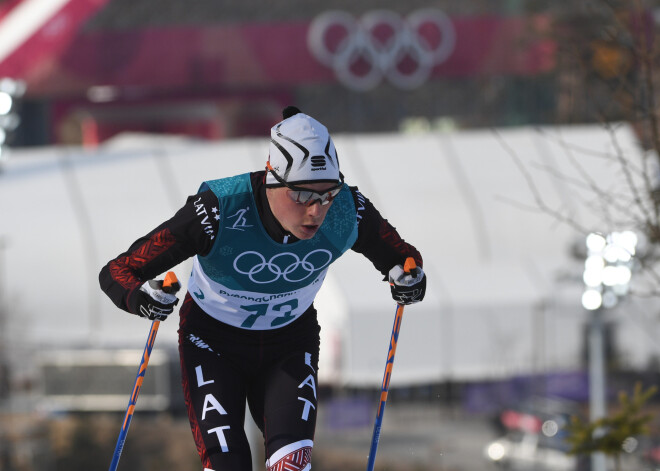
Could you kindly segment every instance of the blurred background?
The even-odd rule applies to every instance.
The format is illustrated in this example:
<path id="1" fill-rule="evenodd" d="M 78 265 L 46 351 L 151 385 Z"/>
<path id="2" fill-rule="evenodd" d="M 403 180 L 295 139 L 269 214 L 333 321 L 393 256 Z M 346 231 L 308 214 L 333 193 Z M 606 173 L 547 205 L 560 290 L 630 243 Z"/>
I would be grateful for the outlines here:
<path id="1" fill-rule="evenodd" d="M 422 252 L 429 285 L 426 300 L 405 310 L 376 463 L 377 470 L 660 470 L 660 397 L 649 395 L 632 412 L 618 394 L 658 385 L 660 358 L 660 277 L 656 271 L 660 224 L 660 141 L 656 83 L 660 3 L 649 0 L 522 0 L 364 1 L 79 0 L 0 0 L 0 471 L 103 470 L 109 466 L 150 324 L 115 308 L 97 286 L 100 267 L 176 211 L 203 181 L 261 169 L 267 160 L 269 131 L 290 103 L 324 123 L 333 135 L 347 183 L 357 185 L 404 237 Z M 395 309 L 387 285 L 366 259 L 351 252 L 334 264 L 316 303 L 322 327 L 319 410 L 313 461 L 314 470 L 365 469 Z M 176 318 L 162 324 L 118 469 L 201 469 L 183 405 L 176 347 Z M 599 429 L 620 433 L 607 454 L 572 453 L 570 416 L 589 421 L 618 414 L 645 423 L 638 428 L 625 421 Z M 263 454 L 254 424 L 247 423 L 257 469 L 263 469 Z M 191 263 L 173 268 L 185 286 Z"/>

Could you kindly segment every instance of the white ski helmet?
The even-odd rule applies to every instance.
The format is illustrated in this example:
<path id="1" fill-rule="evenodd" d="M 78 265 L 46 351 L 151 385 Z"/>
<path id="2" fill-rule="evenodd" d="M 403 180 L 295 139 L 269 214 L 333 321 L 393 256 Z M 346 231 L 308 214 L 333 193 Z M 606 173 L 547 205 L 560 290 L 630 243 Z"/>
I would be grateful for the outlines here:
<path id="1" fill-rule="evenodd" d="M 315 119 L 301 112 L 291 105 L 283 110 L 283 115 L 285 119 L 271 128 L 270 154 L 267 169 L 266 187 L 282 186 L 271 173 L 272 170 L 284 181 L 291 184 L 300 184 L 326 182 L 339 183 L 341 180 L 336 150 L 326 127 Z"/>

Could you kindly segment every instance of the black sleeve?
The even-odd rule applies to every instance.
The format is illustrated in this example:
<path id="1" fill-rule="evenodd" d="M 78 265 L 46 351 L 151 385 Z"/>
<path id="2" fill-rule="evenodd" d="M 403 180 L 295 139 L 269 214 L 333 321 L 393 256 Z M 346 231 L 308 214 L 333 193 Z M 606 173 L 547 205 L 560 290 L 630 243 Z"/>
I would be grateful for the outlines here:
<path id="1" fill-rule="evenodd" d="M 218 230 L 218 200 L 211 190 L 188 197 L 185 204 L 174 216 L 134 242 L 126 251 L 108 262 L 100 271 L 99 280 L 101 288 L 119 308 L 128 311 L 128 298 L 146 281 L 154 278 L 194 255 L 205 255 L 210 251 Z"/>
<path id="2" fill-rule="evenodd" d="M 358 229 L 358 237 L 352 248 L 355 251 L 362 254 L 370 260 L 376 268 L 386 277 L 390 270 L 394 265 L 403 264 L 408 257 L 412 257 L 418 266 L 423 267 L 423 258 L 416 248 L 402 239 L 394 227 L 385 219 L 381 215 L 371 202 L 355 187 L 350 187 L 357 211 Z"/>

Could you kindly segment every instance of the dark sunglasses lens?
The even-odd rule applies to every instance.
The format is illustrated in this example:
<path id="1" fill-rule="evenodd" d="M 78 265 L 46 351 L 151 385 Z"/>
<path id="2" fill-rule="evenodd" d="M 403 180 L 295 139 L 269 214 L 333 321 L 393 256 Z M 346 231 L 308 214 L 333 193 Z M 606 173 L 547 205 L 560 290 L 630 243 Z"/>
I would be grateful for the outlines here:
<path id="1" fill-rule="evenodd" d="M 308 191 L 290 190 L 288 192 L 290 198 L 297 203 L 302 204 L 307 204 L 313 196 L 313 193 Z"/>
<path id="2" fill-rule="evenodd" d="M 307 204 L 311 201 L 313 200 L 314 194 L 313 192 L 307 191 L 298 191 L 298 202 L 302 203 L 303 204 Z"/>
<path id="3" fill-rule="evenodd" d="M 314 204 L 317 200 L 322 205 L 326 205 L 336 197 L 341 190 L 341 186 L 328 191 L 322 194 L 314 191 L 290 190 L 289 193 L 290 198 L 297 203 L 307 205 Z"/>

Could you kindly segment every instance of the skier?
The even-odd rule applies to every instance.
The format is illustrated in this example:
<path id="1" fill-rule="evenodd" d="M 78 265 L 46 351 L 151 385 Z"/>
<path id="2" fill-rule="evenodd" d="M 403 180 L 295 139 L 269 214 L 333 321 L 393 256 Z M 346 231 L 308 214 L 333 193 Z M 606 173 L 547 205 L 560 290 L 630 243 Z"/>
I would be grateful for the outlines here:
<path id="1" fill-rule="evenodd" d="M 244 428 L 245 402 L 264 437 L 267 470 L 310 470 L 316 418 L 319 327 L 313 302 L 330 264 L 349 249 L 364 254 L 390 283 L 392 296 L 399 304 L 411 304 L 423 300 L 426 284 L 421 255 L 412 245 L 406 243 L 359 190 L 344 183 L 335 147 L 325 126 L 291 105 L 283 110 L 283 120 L 271 129 L 270 153 L 265 170 L 204 182 L 196 195 L 190 196 L 184 206 L 171 218 L 140 239 L 102 268 L 99 277 L 101 288 L 120 309 L 153 320 L 166 320 L 179 300 L 148 281 L 190 257 L 194 257 L 188 289 L 180 309 L 179 346 L 183 389 L 193 436 L 205 471 L 243 471 L 252 469 L 252 458 Z M 419 268 L 411 273 L 403 273 L 403 263 L 410 256 Z"/>

